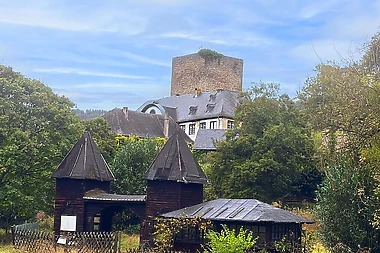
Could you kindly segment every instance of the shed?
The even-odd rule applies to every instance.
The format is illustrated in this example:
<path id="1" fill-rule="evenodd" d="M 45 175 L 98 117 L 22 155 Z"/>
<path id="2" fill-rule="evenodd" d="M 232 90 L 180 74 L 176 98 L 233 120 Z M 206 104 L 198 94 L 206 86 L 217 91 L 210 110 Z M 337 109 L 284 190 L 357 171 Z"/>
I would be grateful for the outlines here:
<path id="1" fill-rule="evenodd" d="M 166 213 L 161 215 L 161 217 L 168 218 L 194 218 L 199 217 L 206 220 L 210 220 L 213 224 L 215 230 L 220 231 L 222 228 L 221 224 L 225 224 L 228 228 L 238 230 L 242 227 L 253 232 L 253 235 L 258 237 L 258 245 L 269 245 L 274 242 L 280 240 L 285 236 L 287 239 L 299 244 L 301 243 L 302 231 L 302 224 L 315 222 L 313 221 L 285 210 L 260 201 L 255 199 L 217 199 Z M 193 248 L 192 244 L 197 243 L 202 243 L 202 233 L 190 229 L 177 234 L 175 240 L 175 244 L 179 245 L 184 249 Z M 190 233 L 197 233 L 195 236 Z"/>

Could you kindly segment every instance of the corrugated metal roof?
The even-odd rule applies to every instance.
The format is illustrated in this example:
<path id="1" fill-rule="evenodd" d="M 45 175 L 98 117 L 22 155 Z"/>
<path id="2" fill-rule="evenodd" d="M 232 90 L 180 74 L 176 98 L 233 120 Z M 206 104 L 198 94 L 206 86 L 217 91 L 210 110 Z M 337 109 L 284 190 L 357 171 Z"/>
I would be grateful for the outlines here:
<path id="1" fill-rule="evenodd" d="M 147 101 L 136 110 L 143 112 L 152 105 L 160 105 L 164 111 L 160 111 L 163 115 L 166 111 L 178 122 L 185 122 L 218 117 L 234 118 L 235 109 L 240 100 L 244 98 L 239 96 L 239 93 L 233 91 L 224 90 L 216 92 L 202 92 L 198 95 L 193 94 L 165 97 L 160 99 Z M 196 113 L 189 113 L 190 107 L 197 107 Z M 175 108 L 176 117 L 174 117 L 174 110 Z"/>
<path id="2" fill-rule="evenodd" d="M 88 200 L 108 201 L 131 202 L 145 202 L 146 200 L 146 195 L 122 195 L 114 194 L 102 193 L 94 196 L 84 196 L 83 199 Z"/>
<path id="3" fill-rule="evenodd" d="M 101 154 L 98 147 L 92 138 L 89 132 L 86 131 L 69 152 L 58 167 L 53 173 L 52 176 L 56 178 L 88 179 L 103 181 L 114 181 L 114 176 L 108 166 L 108 165 Z"/>
<path id="4" fill-rule="evenodd" d="M 224 140 L 226 139 L 225 134 L 227 130 L 223 129 L 199 129 L 196 138 L 195 137 L 194 148 L 196 150 L 216 150 L 215 143 L 215 142 Z"/>
<path id="5" fill-rule="evenodd" d="M 191 183 L 203 184 L 207 183 L 207 179 L 198 163 L 193 156 L 181 133 L 183 131 L 179 128 L 168 140 L 157 156 L 144 176 L 144 179 L 151 180 L 164 180 Z"/>
<path id="6" fill-rule="evenodd" d="M 254 199 L 217 199 L 174 211 L 161 215 L 162 217 L 171 218 L 190 218 L 201 217 L 201 218 L 213 221 L 231 221 L 254 222 L 264 222 L 287 223 L 315 223 L 313 221 L 303 217 Z"/>

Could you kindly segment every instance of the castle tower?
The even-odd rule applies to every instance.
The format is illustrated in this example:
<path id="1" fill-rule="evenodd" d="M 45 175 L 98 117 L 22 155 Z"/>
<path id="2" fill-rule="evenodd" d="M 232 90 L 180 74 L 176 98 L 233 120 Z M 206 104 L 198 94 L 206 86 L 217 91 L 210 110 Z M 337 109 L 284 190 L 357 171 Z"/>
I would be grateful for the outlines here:
<path id="1" fill-rule="evenodd" d="M 243 60 L 241 59 L 229 57 L 208 49 L 202 49 L 197 53 L 178 57 L 174 57 L 172 61 L 171 95 L 172 96 L 176 95 L 191 94 L 201 91 L 208 91 L 215 92 L 219 90 L 242 91 Z"/>
<path id="2" fill-rule="evenodd" d="M 207 179 L 198 163 L 194 158 L 190 150 L 179 131 L 183 130 L 177 130 L 170 138 L 157 156 L 144 176 L 147 182 L 146 216 L 148 217 L 142 227 L 141 242 L 151 243 L 153 228 L 152 217 L 156 217 L 161 214 L 204 202 L 203 201 L 203 184 L 207 184 Z"/>
<path id="3" fill-rule="evenodd" d="M 60 230 L 61 216 L 64 215 L 69 215 L 76 216 L 76 231 L 84 231 L 86 221 L 84 220 L 85 214 L 84 200 L 83 198 L 86 192 L 96 189 L 106 192 L 110 192 L 110 182 L 114 180 L 114 177 L 95 142 L 92 138 L 89 132 L 86 131 L 73 147 L 52 175 L 56 180 L 56 192 L 54 218 L 54 228 L 55 234 L 59 234 Z"/>

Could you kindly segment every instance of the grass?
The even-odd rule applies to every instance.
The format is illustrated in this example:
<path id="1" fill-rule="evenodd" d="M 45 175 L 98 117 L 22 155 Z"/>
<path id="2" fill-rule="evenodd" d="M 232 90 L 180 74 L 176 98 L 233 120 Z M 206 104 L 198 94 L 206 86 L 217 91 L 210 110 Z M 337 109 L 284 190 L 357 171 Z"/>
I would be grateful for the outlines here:
<path id="1" fill-rule="evenodd" d="M 131 234 L 126 234 L 122 233 L 121 235 L 120 246 L 121 252 L 126 251 L 124 250 L 138 248 L 139 246 L 139 234 L 135 234 L 129 235 Z"/>

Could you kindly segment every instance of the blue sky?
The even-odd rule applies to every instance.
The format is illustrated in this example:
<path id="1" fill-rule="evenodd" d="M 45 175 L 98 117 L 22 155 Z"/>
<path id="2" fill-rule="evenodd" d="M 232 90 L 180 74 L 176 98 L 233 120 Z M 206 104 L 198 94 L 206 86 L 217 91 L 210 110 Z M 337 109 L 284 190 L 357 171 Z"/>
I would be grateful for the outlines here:
<path id="1" fill-rule="evenodd" d="M 79 109 L 109 109 L 126 106 L 135 109 L 149 99 L 170 96 L 171 57 L 197 52 L 201 48 L 210 48 L 226 55 L 244 59 L 243 89 L 250 87 L 252 82 L 279 82 L 283 92 L 293 96 L 304 84 L 307 77 L 314 74 L 313 70 L 316 64 L 330 60 L 340 61 L 347 58 L 360 58 L 359 50 L 380 28 L 380 0 L 236 0 L 232 1 L 212 0 L 52 0 L 0 0 L 0 54 L 1 64 L 12 66 L 16 70 L 29 77 L 39 79 L 59 94 L 64 95 L 71 99 Z"/>

